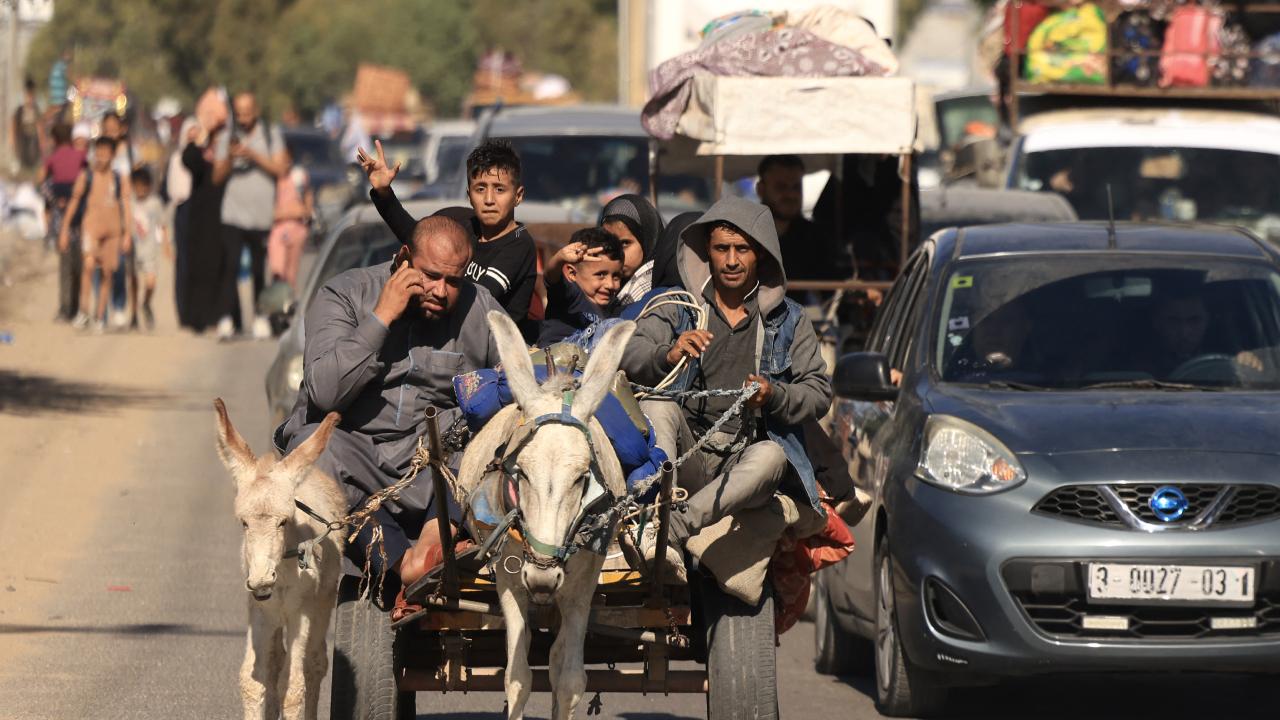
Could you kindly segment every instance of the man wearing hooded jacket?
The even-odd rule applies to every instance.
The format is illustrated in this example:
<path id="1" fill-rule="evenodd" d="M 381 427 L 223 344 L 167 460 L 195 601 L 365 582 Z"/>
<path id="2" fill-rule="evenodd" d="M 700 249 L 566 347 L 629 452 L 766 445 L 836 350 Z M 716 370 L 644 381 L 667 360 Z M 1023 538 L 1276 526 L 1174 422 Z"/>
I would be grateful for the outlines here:
<path id="1" fill-rule="evenodd" d="M 691 312 L 675 305 L 663 306 L 641 319 L 621 364 L 632 382 L 655 385 L 683 359 L 686 367 L 672 388 L 690 390 L 739 388 L 752 381 L 761 384 L 739 417 L 731 418 L 679 471 L 680 485 L 691 492 L 686 513 L 672 513 L 670 528 L 671 544 L 680 549 L 688 538 L 732 513 L 766 504 L 778 489 L 803 498 L 822 513 L 812 465 L 806 453 L 802 426 L 825 415 L 833 397 L 815 331 L 798 304 L 785 297 L 786 278 L 773 216 L 766 206 L 733 197 L 720 200 L 682 233 L 677 250 L 677 263 L 685 288 L 702 302 L 709 318 L 707 330 L 695 330 Z M 734 401 L 733 396 L 688 400 L 682 407 L 673 402 L 647 401 L 644 408 L 654 425 L 659 445 L 673 458 L 703 435 Z M 648 555 L 653 551 L 652 535 L 643 544 Z"/>

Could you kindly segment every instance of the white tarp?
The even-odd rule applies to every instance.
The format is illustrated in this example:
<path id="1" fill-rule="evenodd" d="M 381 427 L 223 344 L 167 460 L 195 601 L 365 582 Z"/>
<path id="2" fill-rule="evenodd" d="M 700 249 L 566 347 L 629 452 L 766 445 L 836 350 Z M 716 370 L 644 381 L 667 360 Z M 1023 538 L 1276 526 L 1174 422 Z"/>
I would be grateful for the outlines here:
<path id="1" fill-rule="evenodd" d="M 916 136 L 915 93 L 913 81 L 908 78 L 835 77 L 831 78 L 757 77 L 724 77 L 705 74 L 694 77 L 691 99 L 676 129 L 679 134 L 698 141 L 697 155 L 837 154 L 844 153 L 896 154 L 911 153 Z"/>

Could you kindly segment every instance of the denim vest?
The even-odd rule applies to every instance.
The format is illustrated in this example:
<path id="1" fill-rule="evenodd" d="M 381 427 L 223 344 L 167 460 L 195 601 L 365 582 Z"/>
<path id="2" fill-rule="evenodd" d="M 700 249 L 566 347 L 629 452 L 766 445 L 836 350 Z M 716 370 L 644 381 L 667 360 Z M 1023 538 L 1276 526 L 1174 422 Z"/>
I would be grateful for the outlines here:
<path id="1" fill-rule="evenodd" d="M 773 309 L 763 320 L 763 337 L 757 339 L 759 349 L 757 361 L 759 373 L 773 383 L 790 383 L 794 378 L 791 368 L 791 348 L 803 310 L 799 303 L 784 297 L 783 303 Z M 826 516 L 820 500 L 814 470 L 805 447 L 803 427 L 796 425 L 790 425 L 771 420 L 765 412 L 764 423 L 768 437 L 781 446 L 789 462 L 795 470 L 803 488 L 805 497 L 816 511 Z M 669 388 L 678 391 L 688 389 L 698 368 L 698 360 L 691 359 L 685 370 Z M 676 331 L 677 335 L 694 328 L 694 318 L 691 310 L 684 308 Z M 709 307 L 707 312 L 715 312 Z"/>

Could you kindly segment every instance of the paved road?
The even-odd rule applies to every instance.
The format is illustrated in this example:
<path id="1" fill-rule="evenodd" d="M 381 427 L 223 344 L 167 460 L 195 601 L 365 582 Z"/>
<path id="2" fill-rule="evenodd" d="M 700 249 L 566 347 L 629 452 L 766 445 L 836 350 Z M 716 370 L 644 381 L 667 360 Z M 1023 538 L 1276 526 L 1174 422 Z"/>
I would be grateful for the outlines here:
<path id="1" fill-rule="evenodd" d="M 256 449 L 265 449 L 268 428 L 260 378 L 274 348 L 262 343 L 220 344 L 166 328 L 150 336 L 83 336 L 46 321 L 54 302 L 48 258 L 28 264 L 13 287 L 0 290 L 0 329 L 13 331 L 15 344 L 0 347 L 0 489 L 0 695 L 0 720 L 35 718 L 224 718 L 238 715 L 237 670 L 241 655 L 245 600 L 238 562 L 238 528 L 231 515 L 232 486 L 213 453 L 211 397 L 224 397 L 238 426 Z M 1269 684 L 1241 679 L 1054 680 L 958 693 L 955 718 L 1086 717 L 1212 717 L 1275 717 L 1278 698 Z M 783 637 L 778 660 L 784 717 L 876 718 L 867 679 L 824 678 L 811 672 L 812 626 L 803 623 Z M 702 697 L 649 697 L 606 694 L 603 718 L 705 718 Z M 503 705 L 500 694 L 419 695 L 419 718 L 499 718 Z M 532 702 L 531 715 L 545 718 L 551 705 L 545 695 Z M 173 328 L 171 313 L 163 312 L 162 327 Z"/>

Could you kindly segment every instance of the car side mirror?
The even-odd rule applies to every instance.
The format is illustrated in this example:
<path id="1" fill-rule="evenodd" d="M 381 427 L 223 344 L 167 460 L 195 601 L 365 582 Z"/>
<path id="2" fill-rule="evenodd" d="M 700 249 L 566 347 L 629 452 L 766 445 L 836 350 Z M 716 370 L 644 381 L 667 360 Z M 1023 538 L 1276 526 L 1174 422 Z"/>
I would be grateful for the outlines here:
<path id="1" fill-rule="evenodd" d="M 869 401 L 892 401 L 898 397 L 899 388 L 891 383 L 888 359 L 884 354 L 873 352 L 857 352 L 844 355 L 839 358 L 833 377 L 833 388 L 836 396 L 851 399 Z"/>

